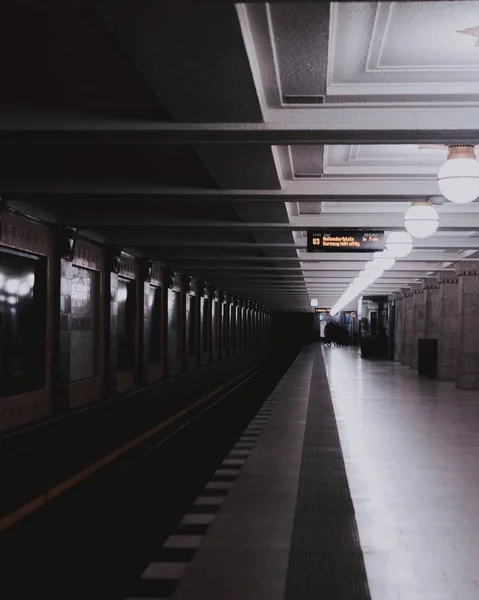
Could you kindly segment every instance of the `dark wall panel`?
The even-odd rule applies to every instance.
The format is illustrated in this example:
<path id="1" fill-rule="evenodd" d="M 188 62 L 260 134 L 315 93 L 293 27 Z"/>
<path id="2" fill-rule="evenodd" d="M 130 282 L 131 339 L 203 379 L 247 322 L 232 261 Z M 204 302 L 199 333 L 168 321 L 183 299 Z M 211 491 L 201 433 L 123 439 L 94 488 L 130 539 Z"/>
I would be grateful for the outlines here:
<path id="1" fill-rule="evenodd" d="M 48 227 L 8 211 L 2 217 L 0 247 L 0 430 L 11 429 L 52 415 L 56 416 L 85 405 L 114 399 L 127 392 L 144 389 L 155 382 L 237 356 L 250 356 L 259 344 L 258 307 L 244 299 L 240 300 L 177 272 L 170 273 L 165 267 L 146 259 L 137 259 L 116 248 L 93 243 L 80 236 L 65 236 L 65 226 Z"/>
<path id="2" fill-rule="evenodd" d="M 0 298 L 4 298 L 2 311 L 2 369 L 0 401 L 0 429 L 13 428 L 34 420 L 47 417 L 52 412 L 52 381 L 54 294 L 56 290 L 53 259 L 54 235 L 48 227 L 17 214 L 5 211 L 1 214 L 0 233 L 0 249 L 3 254 L 0 269 L 4 271 L 3 288 L 0 292 Z M 16 258 L 5 256 L 10 252 L 18 253 Z M 30 287 L 31 282 L 35 285 L 26 295 L 26 286 Z"/>
<path id="3" fill-rule="evenodd" d="M 118 326 L 117 332 L 118 354 L 118 372 L 132 371 L 134 368 L 134 359 L 135 337 L 134 333 L 135 313 L 135 294 L 136 296 L 135 282 L 127 279 L 119 278 L 118 283 L 117 299 L 118 303 L 118 314 L 117 318 Z"/>
<path id="4" fill-rule="evenodd" d="M 96 354 L 97 341 L 96 337 L 97 327 L 97 304 L 96 299 L 98 292 L 98 283 L 97 274 L 93 271 L 73 265 L 72 273 L 71 292 L 70 373 L 70 382 L 93 378 L 96 374 L 97 365 Z"/>
<path id="5" fill-rule="evenodd" d="M 43 388 L 45 384 L 45 329 L 46 307 L 46 262 L 42 260 L 4 250 L 0 252 L 0 396 L 7 396 Z"/>

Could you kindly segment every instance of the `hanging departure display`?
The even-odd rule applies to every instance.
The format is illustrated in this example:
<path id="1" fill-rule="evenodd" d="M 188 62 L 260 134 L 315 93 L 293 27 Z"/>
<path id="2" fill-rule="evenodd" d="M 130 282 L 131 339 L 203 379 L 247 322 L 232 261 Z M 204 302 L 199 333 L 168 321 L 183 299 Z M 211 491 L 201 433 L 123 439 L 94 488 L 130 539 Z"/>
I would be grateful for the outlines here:
<path id="1" fill-rule="evenodd" d="M 384 231 L 351 229 L 311 229 L 307 231 L 307 251 L 315 253 L 318 252 L 374 252 L 384 250 Z"/>

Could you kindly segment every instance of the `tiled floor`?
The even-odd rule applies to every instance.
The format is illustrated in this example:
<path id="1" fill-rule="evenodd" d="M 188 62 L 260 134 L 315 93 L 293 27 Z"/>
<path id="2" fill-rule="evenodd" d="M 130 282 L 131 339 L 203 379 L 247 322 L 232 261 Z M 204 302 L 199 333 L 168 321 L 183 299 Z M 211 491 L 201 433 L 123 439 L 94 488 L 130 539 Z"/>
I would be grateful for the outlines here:
<path id="1" fill-rule="evenodd" d="M 361 360 L 354 349 L 324 348 L 323 352 L 340 439 L 363 552 L 372 600 L 479 600 L 479 393 L 456 390 L 453 384 L 419 378 L 415 371 L 396 363 Z M 256 600 L 283 600 L 293 527 L 313 361 L 313 351 L 306 349 L 272 394 L 278 401 L 248 458 L 240 449 L 233 450 L 217 472 L 219 483 L 228 477 L 228 469 L 242 468 L 233 486 L 205 486 L 213 497 L 204 501 L 211 507 L 216 500 L 222 505 L 215 517 L 207 514 L 205 522 L 212 523 L 202 540 L 190 535 L 189 544 L 200 546 L 185 571 L 173 596 L 174 600 Z M 170 571 L 168 565 L 159 562 L 150 565 L 151 577 L 183 575 L 183 564 Z M 197 514 L 185 516 L 184 525 L 200 523 Z M 169 541 L 173 547 L 181 542 L 172 536 Z M 212 492 L 226 492 L 219 500 Z M 250 435 L 245 432 L 241 444 Z"/>
<path id="2" fill-rule="evenodd" d="M 352 496 L 373 600 L 478 600 L 479 591 L 479 393 L 455 390 L 454 384 L 418 378 L 417 372 L 396 363 L 384 363 L 359 359 L 355 351 L 341 348 L 325 348 L 323 352 Z"/>

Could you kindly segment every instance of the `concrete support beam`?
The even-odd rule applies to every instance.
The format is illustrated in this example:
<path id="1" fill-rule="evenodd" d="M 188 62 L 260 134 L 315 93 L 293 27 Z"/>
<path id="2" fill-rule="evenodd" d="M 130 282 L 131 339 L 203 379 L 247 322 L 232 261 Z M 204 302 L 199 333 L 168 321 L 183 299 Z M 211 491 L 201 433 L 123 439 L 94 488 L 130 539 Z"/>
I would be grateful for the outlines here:
<path id="1" fill-rule="evenodd" d="M 454 106 L 442 106 L 440 116 L 428 106 L 412 107 L 382 107 L 379 112 L 374 104 L 370 106 L 349 106 L 325 105 L 313 115 L 310 109 L 304 112 L 301 119 L 296 108 L 291 114 L 282 108 L 280 113 L 268 111 L 265 122 L 193 122 L 189 123 L 107 119 L 95 117 L 69 118 L 53 114 L 39 116 L 35 113 L 4 111 L 0 112 L 0 142 L 7 143 L 37 144 L 42 143 L 55 144 L 88 143 L 92 144 L 133 143 L 152 144 L 263 144 L 268 145 L 315 144 L 477 144 L 479 140 L 478 132 L 470 126 L 478 120 L 479 109 L 475 106 L 464 106 L 459 110 Z"/>
<path id="2" fill-rule="evenodd" d="M 458 318 L 459 312 L 458 289 L 458 280 L 455 271 L 441 271 L 438 276 L 439 282 L 440 320 L 438 343 L 438 379 L 448 381 L 454 381 L 456 377 L 457 360 L 459 336 L 458 335 Z"/>
<path id="3" fill-rule="evenodd" d="M 441 308 L 439 296 L 439 284 L 437 278 L 433 277 L 423 278 L 422 282 L 425 298 L 425 337 L 428 339 L 438 339 L 440 327 Z"/>
<path id="4" fill-rule="evenodd" d="M 418 340 L 426 337 L 426 297 L 422 282 L 415 282 L 411 284 L 412 296 L 412 329 L 413 335 L 410 367 L 414 369 L 418 369 Z"/>
<path id="5" fill-rule="evenodd" d="M 401 364 L 409 366 L 411 363 L 414 334 L 413 323 L 413 294 L 411 288 L 403 288 L 403 294 L 404 298 L 403 301 L 404 305 L 403 312 L 403 339 L 401 360 Z"/>
<path id="6" fill-rule="evenodd" d="M 401 362 L 403 343 L 403 320 L 404 302 L 404 298 L 402 292 L 398 292 L 394 294 L 395 300 L 395 337 L 394 360 L 398 362 Z"/>
<path id="7" fill-rule="evenodd" d="M 479 389 L 479 261 L 469 261 L 456 263 L 456 274 L 458 278 L 458 325 L 459 337 L 456 376 L 456 387 L 460 389 Z"/>

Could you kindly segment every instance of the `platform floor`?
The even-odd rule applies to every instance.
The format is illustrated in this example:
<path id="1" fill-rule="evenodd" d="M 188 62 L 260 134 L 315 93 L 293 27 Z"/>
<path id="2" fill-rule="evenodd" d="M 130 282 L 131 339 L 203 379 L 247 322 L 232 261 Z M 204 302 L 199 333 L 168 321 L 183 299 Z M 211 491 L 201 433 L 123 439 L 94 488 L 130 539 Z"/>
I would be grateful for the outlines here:
<path id="1" fill-rule="evenodd" d="M 479 393 L 455 390 L 454 384 L 418 378 L 416 371 L 396 363 L 362 360 L 353 349 L 325 348 L 315 345 L 304 349 L 237 445 L 195 504 L 202 509 L 185 516 L 185 523 L 205 523 L 205 535 L 191 541 L 196 547 L 188 564 L 153 563 L 145 576 L 179 578 L 172 597 L 176 600 L 343 600 L 478 600 L 479 591 Z"/>
<path id="2" fill-rule="evenodd" d="M 324 350 L 327 371 L 370 587 L 372 600 L 473 600 L 479 598 L 479 396 L 478 392 L 456 390 L 453 382 L 442 382 L 419 378 L 416 371 L 396 363 L 370 361 L 358 358 L 354 352 L 337 348 Z"/>

